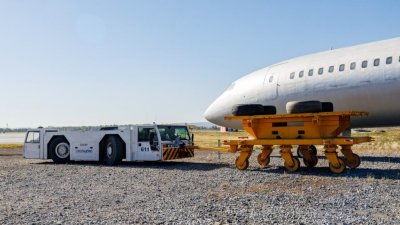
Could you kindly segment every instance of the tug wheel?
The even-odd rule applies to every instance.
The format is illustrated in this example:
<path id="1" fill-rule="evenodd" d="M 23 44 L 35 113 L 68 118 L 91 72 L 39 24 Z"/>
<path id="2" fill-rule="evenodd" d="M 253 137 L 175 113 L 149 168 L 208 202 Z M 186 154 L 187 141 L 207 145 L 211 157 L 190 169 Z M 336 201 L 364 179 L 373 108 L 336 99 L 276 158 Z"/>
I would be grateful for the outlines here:
<path id="1" fill-rule="evenodd" d="M 313 160 L 309 160 L 311 161 L 304 159 L 306 158 L 303 158 L 303 162 L 307 167 L 312 168 L 310 167 L 315 167 L 317 165 L 318 161 L 318 160 L 317 156 L 313 155 L 311 155 L 312 159 Z"/>
<path id="2" fill-rule="evenodd" d="M 300 166 L 300 162 L 297 158 L 293 157 L 292 159 L 294 164 L 292 165 L 294 166 L 289 166 L 286 162 L 286 160 L 284 164 L 284 165 L 287 171 L 288 170 L 290 172 L 295 172 L 299 170 Z"/>
<path id="3" fill-rule="evenodd" d="M 360 158 L 357 154 L 353 154 L 354 160 L 352 161 L 350 161 L 346 159 L 346 163 L 348 167 L 349 166 L 352 169 L 354 169 L 358 167 L 359 167 L 359 166 L 361 162 Z"/>
<path id="4" fill-rule="evenodd" d="M 65 137 L 59 136 L 52 140 L 49 146 L 49 154 L 51 159 L 57 164 L 64 164 L 69 162 L 70 160 L 70 146 L 68 142 Z"/>
<path id="5" fill-rule="evenodd" d="M 106 139 L 106 140 L 103 151 L 106 165 L 111 166 L 119 164 L 122 160 L 123 156 L 123 150 L 122 143 L 116 137 L 112 136 L 111 136 Z"/>
<path id="6" fill-rule="evenodd" d="M 261 153 L 257 156 L 257 160 L 260 166 L 263 168 L 269 165 L 270 161 L 270 157 L 269 156 L 264 159 L 262 157 L 262 153 Z"/>
<path id="7" fill-rule="evenodd" d="M 344 172 L 346 168 L 346 166 L 343 160 L 339 158 L 338 157 L 339 165 L 338 167 L 335 167 L 333 164 L 329 163 L 329 168 L 332 173 L 339 174 Z"/>
<path id="8" fill-rule="evenodd" d="M 236 168 L 240 170 L 246 170 L 248 168 L 249 164 L 249 160 L 247 159 L 241 164 L 239 164 L 239 157 L 237 157 L 235 163 Z"/>

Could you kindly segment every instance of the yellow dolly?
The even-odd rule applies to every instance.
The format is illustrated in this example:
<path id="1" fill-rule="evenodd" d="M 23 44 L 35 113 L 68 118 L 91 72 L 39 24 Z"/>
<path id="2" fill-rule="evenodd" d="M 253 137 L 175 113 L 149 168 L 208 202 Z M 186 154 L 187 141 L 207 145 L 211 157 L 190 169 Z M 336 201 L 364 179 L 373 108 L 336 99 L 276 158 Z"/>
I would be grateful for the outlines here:
<path id="1" fill-rule="evenodd" d="M 234 163 L 239 170 L 245 170 L 249 164 L 249 159 L 253 151 L 254 145 L 262 145 L 262 151 L 257 157 L 259 165 L 265 168 L 269 163 L 274 144 L 280 146 L 280 152 L 281 156 L 284 160 L 284 165 L 287 170 L 292 172 L 297 171 L 300 167 L 300 161 L 292 155 L 292 145 L 298 145 L 304 157 L 303 162 L 308 167 L 313 167 L 318 163 L 318 158 L 309 152 L 310 145 L 323 145 L 326 157 L 329 161 L 329 168 L 334 173 L 341 173 L 345 171 L 346 165 L 344 161 L 338 157 L 337 153 L 338 145 L 345 158 L 347 165 L 351 168 L 357 168 L 360 164 L 360 159 L 358 155 L 353 153 L 351 149 L 352 145 L 372 141 L 372 137 L 338 137 L 338 135 L 350 127 L 350 116 L 368 116 L 367 112 L 324 112 L 320 113 L 313 113 L 270 115 L 244 116 L 235 116 L 225 117 L 226 120 L 242 120 L 243 127 L 254 139 L 224 141 L 224 145 L 229 145 L 230 149 L 215 148 L 211 150 L 230 152 L 241 152 Z"/>

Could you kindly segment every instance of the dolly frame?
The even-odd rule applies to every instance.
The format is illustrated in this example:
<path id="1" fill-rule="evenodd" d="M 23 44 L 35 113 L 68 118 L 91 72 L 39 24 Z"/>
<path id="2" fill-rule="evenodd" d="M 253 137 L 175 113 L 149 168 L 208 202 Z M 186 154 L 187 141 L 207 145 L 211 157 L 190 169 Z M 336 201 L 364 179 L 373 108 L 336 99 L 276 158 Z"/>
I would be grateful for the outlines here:
<path id="1" fill-rule="evenodd" d="M 332 112 L 312 113 L 273 115 L 239 116 L 235 116 L 225 117 L 226 120 L 242 120 L 243 128 L 255 139 L 235 140 L 227 140 L 222 143 L 230 148 L 207 148 L 199 147 L 198 150 L 208 150 L 233 153 L 240 152 L 235 162 L 236 167 L 240 170 L 245 170 L 249 165 L 249 159 L 253 152 L 255 145 L 262 145 L 262 152 L 258 155 L 257 160 L 261 167 L 266 167 L 270 161 L 270 156 L 273 150 L 273 146 L 280 146 L 280 156 L 284 159 L 284 166 L 288 171 L 293 172 L 299 170 L 300 166 L 299 160 L 293 156 L 292 149 L 293 145 L 298 145 L 300 151 L 303 155 L 303 163 L 308 167 L 314 167 L 318 162 L 317 156 L 312 154 L 308 150 L 311 145 L 324 145 L 324 153 L 329 162 L 329 167 L 332 173 L 342 173 L 346 170 L 346 165 L 353 169 L 357 168 L 360 164 L 360 157 L 352 151 L 352 145 L 373 141 L 372 137 L 338 137 L 338 135 L 350 126 L 350 116 L 367 116 L 368 112 L 355 112 Z M 339 158 L 337 150 L 340 145 L 340 150 L 344 156 L 346 161 Z M 293 126 L 288 123 L 294 124 Z"/>

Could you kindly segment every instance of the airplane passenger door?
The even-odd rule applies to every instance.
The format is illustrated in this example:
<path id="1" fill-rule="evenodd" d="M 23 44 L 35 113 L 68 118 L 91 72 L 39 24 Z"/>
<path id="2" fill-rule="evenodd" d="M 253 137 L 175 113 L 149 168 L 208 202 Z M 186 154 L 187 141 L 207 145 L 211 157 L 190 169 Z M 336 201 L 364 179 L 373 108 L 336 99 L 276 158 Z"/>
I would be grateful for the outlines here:
<path id="1" fill-rule="evenodd" d="M 277 99 L 278 95 L 278 90 L 279 86 L 278 81 L 278 77 L 277 73 L 272 72 L 268 71 L 265 77 L 264 82 L 264 90 L 262 94 L 264 99 L 268 101 L 269 100 L 273 100 Z"/>

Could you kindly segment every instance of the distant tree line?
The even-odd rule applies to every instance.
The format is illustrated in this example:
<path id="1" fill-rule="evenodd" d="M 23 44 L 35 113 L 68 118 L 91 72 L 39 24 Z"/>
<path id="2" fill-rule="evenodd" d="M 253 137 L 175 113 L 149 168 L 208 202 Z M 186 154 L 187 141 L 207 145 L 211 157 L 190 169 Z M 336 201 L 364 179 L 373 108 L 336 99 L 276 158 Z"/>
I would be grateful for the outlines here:
<path id="1" fill-rule="evenodd" d="M 217 126 L 205 127 L 207 126 L 192 126 L 194 130 L 219 130 L 221 129 Z"/>
<path id="2" fill-rule="evenodd" d="M 29 129 L 27 128 L 18 128 L 14 129 L 8 128 L 0 128 L 0 133 L 13 132 L 25 132 Z"/>

